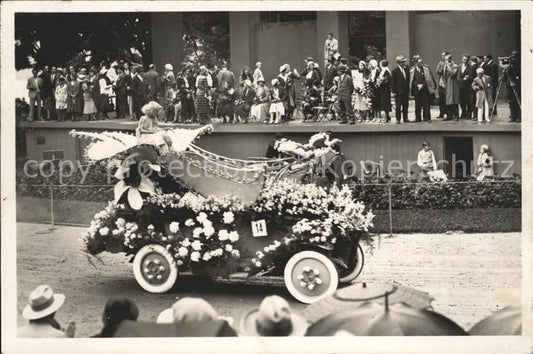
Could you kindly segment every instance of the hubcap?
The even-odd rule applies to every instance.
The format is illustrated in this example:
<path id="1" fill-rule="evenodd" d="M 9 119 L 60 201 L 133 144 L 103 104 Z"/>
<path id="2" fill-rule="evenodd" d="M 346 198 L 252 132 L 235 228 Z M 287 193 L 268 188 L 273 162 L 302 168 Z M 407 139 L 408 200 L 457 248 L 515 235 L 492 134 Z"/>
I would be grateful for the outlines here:
<path id="1" fill-rule="evenodd" d="M 331 276 L 329 271 L 323 263 L 316 259 L 312 258 L 304 258 L 295 264 L 292 273 L 293 284 L 298 288 L 301 293 L 307 296 L 316 297 L 321 295 L 326 292 L 331 282 Z"/>
<path id="2" fill-rule="evenodd" d="M 316 268 L 312 269 L 308 267 L 303 267 L 300 275 L 297 276 L 300 281 L 300 287 L 305 288 L 313 292 L 317 286 L 322 285 L 322 280 L 320 277 L 320 271 Z"/>
<path id="3" fill-rule="evenodd" d="M 148 253 L 144 258 L 142 264 L 142 274 L 145 280 L 152 284 L 163 284 L 168 278 L 170 274 L 170 265 L 164 256 L 158 253 Z"/>

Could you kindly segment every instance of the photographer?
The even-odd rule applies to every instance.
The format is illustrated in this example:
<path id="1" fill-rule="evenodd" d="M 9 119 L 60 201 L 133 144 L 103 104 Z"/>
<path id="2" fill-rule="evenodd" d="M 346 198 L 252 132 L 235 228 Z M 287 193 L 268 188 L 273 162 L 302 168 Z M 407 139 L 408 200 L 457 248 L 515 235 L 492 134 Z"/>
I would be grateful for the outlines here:
<path id="1" fill-rule="evenodd" d="M 509 58 L 509 64 L 507 65 L 504 60 L 500 59 L 500 66 L 503 70 L 504 79 L 506 79 L 509 104 L 511 113 L 510 122 L 521 122 L 521 73 L 520 60 L 518 52 L 514 51 Z"/>

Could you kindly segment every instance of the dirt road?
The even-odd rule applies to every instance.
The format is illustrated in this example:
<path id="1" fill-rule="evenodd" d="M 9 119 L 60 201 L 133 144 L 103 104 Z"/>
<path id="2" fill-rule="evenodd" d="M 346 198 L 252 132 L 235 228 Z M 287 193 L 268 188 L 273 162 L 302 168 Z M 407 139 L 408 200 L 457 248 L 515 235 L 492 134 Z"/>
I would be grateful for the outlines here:
<path id="1" fill-rule="evenodd" d="M 17 233 L 17 280 L 18 290 L 17 301 L 19 326 L 25 322 L 21 315 L 29 293 L 39 283 L 49 283 L 56 291 L 65 293 L 67 300 L 56 316 L 59 322 L 65 324 L 71 319 L 77 322 L 77 337 L 89 336 L 97 333 L 101 327 L 101 314 L 107 298 L 112 295 L 121 294 L 131 297 L 140 307 L 140 320 L 155 321 L 159 312 L 168 307 L 179 297 L 190 296 L 200 296 L 211 302 L 221 315 L 232 316 L 237 322 L 248 311 L 257 306 L 265 295 L 278 294 L 290 299 L 288 292 L 282 288 L 218 284 L 192 277 L 180 279 L 172 292 L 165 294 L 150 294 L 142 290 L 134 280 L 130 263 L 121 255 L 102 254 L 102 263 L 89 263 L 85 254 L 81 252 L 78 238 L 83 228 L 61 226 L 51 234 L 38 234 L 46 229 L 48 225 L 19 223 Z M 367 249 L 365 269 L 357 281 L 393 281 L 429 292 L 436 300 L 432 303 L 435 310 L 449 317 L 466 329 L 487 315 L 505 306 L 509 298 L 519 298 L 521 289 L 521 237 L 519 233 L 499 234 L 464 234 L 400 235 L 393 237 L 381 237 L 378 248 L 377 239 L 372 255 Z M 306 306 L 291 300 L 291 305 L 303 314 Z"/>

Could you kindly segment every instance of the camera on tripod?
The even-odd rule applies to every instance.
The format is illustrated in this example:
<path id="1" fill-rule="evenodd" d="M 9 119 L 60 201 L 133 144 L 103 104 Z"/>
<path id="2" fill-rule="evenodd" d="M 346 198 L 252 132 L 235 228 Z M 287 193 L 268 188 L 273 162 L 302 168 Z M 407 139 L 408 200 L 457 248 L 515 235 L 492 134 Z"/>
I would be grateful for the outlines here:
<path id="1" fill-rule="evenodd" d="M 507 70 L 505 69 L 509 68 L 511 59 L 509 58 L 511 57 L 498 57 L 499 65 L 503 70 Z"/>

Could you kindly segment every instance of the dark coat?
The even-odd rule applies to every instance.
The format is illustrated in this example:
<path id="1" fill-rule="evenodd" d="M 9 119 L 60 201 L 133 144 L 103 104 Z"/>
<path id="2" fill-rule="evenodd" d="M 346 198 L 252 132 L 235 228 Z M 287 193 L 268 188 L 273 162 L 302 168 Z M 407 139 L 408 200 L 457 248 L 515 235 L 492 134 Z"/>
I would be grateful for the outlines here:
<path id="1" fill-rule="evenodd" d="M 405 78 L 398 66 L 391 72 L 391 91 L 397 95 L 401 96 L 402 95 L 409 95 L 409 75 L 410 71 L 408 66 L 404 66 Z"/>
<path id="2" fill-rule="evenodd" d="M 344 74 L 339 80 L 339 86 L 337 91 L 337 95 L 339 100 L 343 100 L 351 102 L 351 96 L 354 90 L 353 80 L 352 79 L 350 75 Z"/>
<path id="3" fill-rule="evenodd" d="M 338 70 L 336 66 L 332 64 L 330 68 L 326 67 L 323 80 L 324 84 L 324 88 L 325 90 L 329 90 L 333 85 L 333 81 L 336 75 L 337 77 L 338 75 Z"/>
<path id="4" fill-rule="evenodd" d="M 492 80 L 493 85 L 497 85 L 499 77 L 499 73 L 498 64 L 493 60 L 489 61 L 491 62 L 485 64 L 483 68 L 484 68 L 484 73 L 489 76 L 491 77 L 491 82 Z"/>
<path id="5" fill-rule="evenodd" d="M 149 91 L 148 90 L 148 84 L 137 75 L 132 78 L 131 85 L 131 89 L 133 105 L 140 108 L 146 103 Z"/>
<path id="6" fill-rule="evenodd" d="M 459 69 L 457 65 L 453 62 L 446 66 L 443 71 L 443 78 L 445 83 L 446 101 L 446 105 L 452 105 L 459 104 L 459 92 L 458 73 Z"/>
<path id="7" fill-rule="evenodd" d="M 159 74 L 154 70 L 150 70 L 145 73 L 144 73 L 143 77 L 147 85 L 148 85 L 149 91 L 150 100 L 154 100 L 157 98 L 158 94 L 160 91 L 160 83 Z"/>
<path id="8" fill-rule="evenodd" d="M 379 95 L 379 106 L 381 110 L 388 112 L 391 110 L 391 80 L 392 76 L 389 70 L 385 70 L 380 76 L 378 89 Z"/>
<path id="9" fill-rule="evenodd" d="M 321 77 L 321 73 L 320 75 L 319 71 L 315 68 L 311 69 L 307 69 L 303 72 L 301 76 L 304 78 L 304 84 L 307 86 L 316 85 L 320 85 Z M 306 76 L 310 73 L 311 72 L 309 80 Z"/>
<path id="10" fill-rule="evenodd" d="M 472 71 L 471 69 L 472 65 L 468 63 L 464 71 L 461 69 L 463 69 L 463 65 L 461 64 L 458 68 L 458 76 L 459 88 L 462 89 L 466 89 L 470 87 L 475 75 L 471 77 Z"/>

